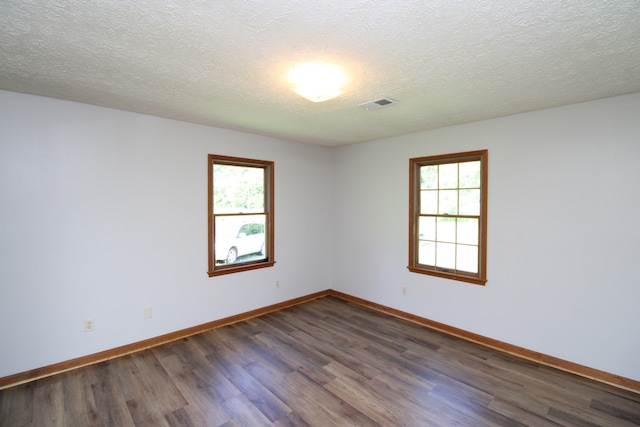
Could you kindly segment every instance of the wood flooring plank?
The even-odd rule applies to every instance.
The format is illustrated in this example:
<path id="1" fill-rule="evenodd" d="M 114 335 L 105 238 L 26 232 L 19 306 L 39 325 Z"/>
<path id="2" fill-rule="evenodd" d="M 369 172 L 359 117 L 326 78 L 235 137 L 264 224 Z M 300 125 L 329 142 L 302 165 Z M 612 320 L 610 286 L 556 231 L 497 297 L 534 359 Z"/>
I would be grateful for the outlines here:
<path id="1" fill-rule="evenodd" d="M 188 339 L 184 344 L 180 353 L 160 361 L 173 379 L 177 374 L 181 380 L 189 376 L 199 379 L 198 387 L 206 387 L 214 399 L 222 401 L 235 397 L 242 393 L 207 357 L 207 349 L 203 342 L 198 340 Z M 182 364 L 174 363 L 168 366 L 163 362 L 166 360 L 177 362 L 178 358 Z M 178 386 L 182 381 L 174 381 Z M 174 369 L 179 366 L 179 370 Z M 168 370 L 173 367 L 173 371 Z"/>
<path id="2" fill-rule="evenodd" d="M 299 414 L 293 412 L 282 417 L 274 422 L 273 425 L 276 427 L 310 427 L 313 425 L 306 422 Z"/>
<path id="3" fill-rule="evenodd" d="M 298 331 L 298 329 L 293 327 L 287 328 L 286 332 L 277 328 L 287 325 L 283 322 L 272 323 L 275 319 L 276 315 L 265 315 L 262 322 L 261 328 L 265 333 L 255 335 L 256 338 L 265 337 L 271 337 L 279 343 L 274 347 L 286 349 L 286 357 L 292 359 L 291 363 L 296 366 L 300 366 L 309 363 L 319 367 L 329 363 L 331 359 L 317 350 L 296 339 L 291 333 Z"/>
<path id="4" fill-rule="evenodd" d="M 385 394 L 383 390 L 376 386 L 369 380 L 339 364 L 333 362 L 324 367 L 337 378 L 323 387 L 350 404 L 364 414 L 384 425 L 433 425 L 436 420 L 428 418 L 427 413 L 420 411 L 418 405 L 412 405 L 408 400 L 390 398 L 390 394 Z"/>
<path id="5" fill-rule="evenodd" d="M 602 427 L 608 425 L 589 421 L 579 416 L 563 410 L 558 408 L 551 408 L 549 412 L 549 418 L 558 422 L 562 424 L 561 425 L 569 427 Z"/>
<path id="6" fill-rule="evenodd" d="M 247 372 L 244 366 L 238 365 L 233 359 L 233 352 L 226 353 L 222 350 L 208 356 L 209 360 L 216 365 L 219 370 L 235 385 L 250 402 L 270 420 L 276 420 L 291 412 L 290 408 L 270 390 L 266 387 L 262 383 Z M 278 368 L 274 367 L 274 371 L 281 372 Z M 262 361 L 251 363 L 264 363 Z"/>
<path id="7" fill-rule="evenodd" d="M 502 426 L 507 425 L 517 427 L 526 425 L 514 419 L 493 410 L 489 405 L 493 399 L 487 400 L 488 396 L 476 392 L 471 389 L 465 389 L 466 393 L 459 393 L 460 387 L 453 388 L 449 386 L 439 385 L 429 393 L 429 397 L 435 399 L 454 410 L 457 415 L 466 417 L 473 421 L 468 425 L 483 425 Z"/>
<path id="8" fill-rule="evenodd" d="M 639 427 L 640 423 L 640 395 L 505 354 L 348 301 L 328 296 L 185 338 L 157 347 L 0 391 L 0 427 L 68 426 L 117 427 L 159 426 L 164 427 L 341 426 L 520 426 L 549 427 L 566 426 Z"/>
<path id="9" fill-rule="evenodd" d="M 489 406 L 501 412 L 500 409 L 507 410 L 514 412 L 516 408 L 522 410 L 523 416 L 527 416 L 531 414 L 538 417 L 545 418 L 549 411 L 550 407 L 548 402 L 538 401 L 525 386 L 521 391 L 516 393 L 498 394 L 490 404 Z"/>
<path id="10" fill-rule="evenodd" d="M 438 356 L 427 355 L 424 351 L 420 356 L 424 362 L 423 363 L 431 369 L 456 380 L 492 395 L 510 395 L 521 391 L 524 385 L 507 376 L 502 376 L 498 369 L 489 366 L 481 361 L 462 357 L 456 357 L 452 354 L 443 354 L 439 351 Z M 411 353 L 417 354 L 413 350 L 407 352 L 405 356 Z M 413 361 L 419 360 L 414 356 Z"/>
<path id="11" fill-rule="evenodd" d="M 223 405 L 236 423 L 242 426 L 263 426 L 271 424 L 270 420 L 250 401 L 245 396 L 241 395 L 223 402 Z"/>
<path id="12" fill-rule="evenodd" d="M 315 335 L 313 329 L 302 333 L 293 332 L 292 336 L 297 339 L 313 348 L 329 358 L 350 367 L 353 370 L 369 378 L 374 378 L 378 371 L 373 367 L 364 362 L 356 356 L 364 348 L 356 346 L 346 346 L 339 342 L 332 340 L 325 341 L 327 335 L 321 334 L 322 338 Z"/>
<path id="13" fill-rule="evenodd" d="M 347 403 L 341 400 L 323 387 L 297 372 L 281 376 L 265 367 L 258 364 L 252 364 L 246 368 L 250 373 L 269 389 L 300 417 L 308 424 L 316 426 L 339 426 L 343 425 L 364 426 L 380 426 L 379 422 L 371 419 Z"/>
<path id="14" fill-rule="evenodd" d="M 408 348 L 398 341 L 378 334 L 373 329 L 360 327 L 349 322 L 331 318 L 327 318 L 323 323 L 323 327 L 336 333 L 346 338 L 350 343 L 358 343 L 358 347 L 365 348 L 370 346 L 371 342 L 377 342 L 379 344 L 399 353 L 404 351 Z"/>
<path id="15" fill-rule="evenodd" d="M 254 337 L 255 344 L 269 351 L 272 356 L 283 362 L 288 366 L 290 371 L 296 370 L 302 366 L 309 368 L 315 368 L 319 370 L 325 365 L 331 361 L 331 359 L 322 354 L 318 354 L 312 350 L 308 350 L 304 344 L 291 339 L 274 336 L 270 334 L 259 334 Z"/>
<path id="16" fill-rule="evenodd" d="M 349 336 L 337 332 L 332 328 L 327 327 L 328 325 L 324 319 L 318 319 L 308 318 L 306 313 L 304 317 L 298 317 L 293 313 L 281 313 L 292 323 L 296 323 L 297 328 L 323 343 L 331 343 L 331 347 L 346 350 L 354 349 L 358 347 L 363 348 L 370 344 L 361 340 L 356 340 Z M 295 331 L 292 335 L 294 337 Z M 327 354 L 323 351 L 321 352 Z"/>
<path id="17" fill-rule="evenodd" d="M 101 421 L 104 426 L 112 426 L 133 427 L 134 423 L 126 403 L 124 395 L 120 387 L 116 371 L 121 359 L 99 363 L 96 367 L 99 371 L 96 382 L 91 384 L 91 389 L 97 412 Z"/>
<path id="18" fill-rule="evenodd" d="M 188 404 L 169 413 L 164 416 L 170 424 L 175 422 L 182 417 L 188 417 L 189 423 L 200 425 L 222 425 L 233 419 L 226 411 L 223 405 L 224 400 L 243 394 L 236 388 L 229 388 L 226 384 L 220 388 L 215 386 L 221 382 L 212 379 L 214 374 L 210 371 L 203 375 L 193 371 L 182 359 L 178 353 L 167 357 L 162 358 L 161 362 L 167 371 L 170 377 Z M 218 376 L 227 379 L 219 372 L 216 376 Z"/>
<path id="19" fill-rule="evenodd" d="M 495 399 L 489 404 L 489 408 L 502 415 L 509 420 L 513 420 L 527 426 L 544 427 L 557 427 L 562 425 L 559 423 L 545 418 L 545 416 L 548 412 L 549 408 L 543 411 L 531 410 L 529 402 L 525 401 L 520 401 L 517 403 L 512 403 L 512 401 L 505 401 L 501 399 Z"/>
<path id="20" fill-rule="evenodd" d="M 208 424 L 202 420 L 198 422 L 193 421 L 190 415 L 185 408 L 180 408 L 170 413 L 165 415 L 165 418 L 170 427 L 204 427 Z"/>
<path id="21" fill-rule="evenodd" d="M 64 402 L 64 397 L 62 383 L 63 377 L 49 377 L 37 382 L 34 394 L 33 421 L 33 425 L 38 426 L 47 426 L 54 427 L 66 425 L 66 416 Z"/>
<path id="22" fill-rule="evenodd" d="M 441 404 L 429 396 L 431 389 L 426 390 L 421 388 L 400 386 L 396 381 L 382 375 L 380 375 L 367 384 L 367 388 L 372 388 L 388 400 L 393 401 L 395 410 L 400 411 L 416 420 L 409 425 L 415 425 L 435 427 L 449 427 L 457 425 L 464 425 L 464 420 L 460 419 L 459 415 L 446 406 Z"/>
<path id="23" fill-rule="evenodd" d="M 134 359 L 134 363 L 139 373 L 137 380 L 143 385 L 143 396 L 146 404 L 155 405 L 169 412 L 184 406 L 189 403 L 183 397 L 175 385 L 170 379 L 168 374 L 151 350 L 147 350 Z"/>
<path id="24" fill-rule="evenodd" d="M 92 366 L 85 369 L 77 370 L 68 372 L 62 379 L 63 392 L 65 411 L 67 418 L 66 425 L 71 426 L 100 427 L 104 426 L 99 416 L 91 386 L 97 381 L 98 371 Z"/>
<path id="25" fill-rule="evenodd" d="M 129 355 L 118 359 L 110 366 L 119 381 L 119 387 L 122 393 L 128 410 L 135 425 L 140 426 L 152 425 L 163 426 L 168 425 L 164 415 L 172 412 L 186 405 L 187 403 L 158 360 L 152 350 L 145 350 L 133 355 Z"/>
<path id="26" fill-rule="evenodd" d="M 607 414 L 619 419 L 638 425 L 640 425 L 640 406 L 635 402 L 625 398 L 616 398 L 606 397 L 604 398 L 596 398 L 592 399 L 590 407 L 591 408 Z"/>
<path id="27" fill-rule="evenodd" d="M 165 416 L 167 413 L 162 410 L 156 410 L 157 407 L 149 404 L 150 403 L 143 398 L 135 398 L 133 399 L 127 400 L 126 404 L 136 427 L 169 427 L 169 424 Z"/>
<path id="28" fill-rule="evenodd" d="M 350 323 L 370 332 L 378 339 L 378 337 L 385 337 L 388 341 L 401 343 L 402 346 L 412 345 L 421 348 L 427 348 L 436 351 L 442 347 L 441 341 L 445 338 L 432 333 L 421 326 L 399 319 L 394 319 L 394 322 L 389 322 L 388 318 L 382 318 L 381 321 L 374 323 L 369 317 L 383 314 L 372 311 L 362 315 L 352 316 L 350 319 Z"/>
<path id="29" fill-rule="evenodd" d="M 31 425 L 33 418 L 33 413 L 34 393 L 36 382 L 32 382 L 5 389 L 0 391 L 0 426 L 14 426 L 18 427 Z"/>
<path id="30" fill-rule="evenodd" d="M 216 351 L 208 352 L 207 355 L 214 354 L 218 352 L 231 350 L 234 354 L 234 358 L 239 364 L 244 364 L 252 363 L 256 357 L 255 349 L 252 348 L 253 344 L 249 335 L 240 329 L 235 325 L 228 326 L 211 331 L 206 335 L 206 340 L 216 343 Z"/>
<path id="31" fill-rule="evenodd" d="M 574 394 L 570 388 L 564 388 L 558 384 L 527 384 L 526 389 L 528 394 L 529 402 L 542 403 L 550 408 L 546 418 L 564 422 L 574 422 L 571 420 L 581 420 L 586 424 L 592 424 L 606 426 L 622 426 L 629 427 L 633 424 L 605 413 L 590 408 L 591 404 L 590 400 L 585 400 L 584 396 L 578 394 Z M 566 385 L 573 385 L 569 381 Z M 640 410 L 640 401 L 637 404 Z"/>
<path id="32" fill-rule="evenodd" d="M 551 407 L 548 414 L 548 418 L 554 420 L 569 420 L 578 424 L 582 423 L 588 425 L 608 426 L 613 425 L 621 427 L 633 427 L 639 425 L 602 412 L 588 410 L 590 409 L 574 406 L 564 406 L 558 405 Z"/>

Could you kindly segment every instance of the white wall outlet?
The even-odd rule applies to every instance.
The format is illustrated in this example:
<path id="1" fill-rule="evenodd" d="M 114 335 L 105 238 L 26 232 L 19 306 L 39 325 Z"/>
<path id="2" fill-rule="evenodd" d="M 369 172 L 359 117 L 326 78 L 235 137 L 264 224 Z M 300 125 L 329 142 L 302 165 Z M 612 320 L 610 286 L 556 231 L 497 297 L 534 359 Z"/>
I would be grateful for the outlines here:
<path id="1" fill-rule="evenodd" d="M 84 322 L 84 332 L 89 332 L 94 331 L 94 327 L 95 327 L 93 319 L 85 319 Z"/>
<path id="2" fill-rule="evenodd" d="M 280 288 L 280 282 L 278 279 L 275 283 L 275 287 L 278 288 Z"/>
<path id="3" fill-rule="evenodd" d="M 403 287 L 402 290 L 403 295 L 407 296 L 406 295 L 408 294 L 408 290 L 407 287 Z"/>
<path id="4" fill-rule="evenodd" d="M 143 313 L 144 317 L 144 319 L 148 319 L 152 318 L 152 308 L 150 307 L 146 307 L 148 308 L 145 308 Z"/>

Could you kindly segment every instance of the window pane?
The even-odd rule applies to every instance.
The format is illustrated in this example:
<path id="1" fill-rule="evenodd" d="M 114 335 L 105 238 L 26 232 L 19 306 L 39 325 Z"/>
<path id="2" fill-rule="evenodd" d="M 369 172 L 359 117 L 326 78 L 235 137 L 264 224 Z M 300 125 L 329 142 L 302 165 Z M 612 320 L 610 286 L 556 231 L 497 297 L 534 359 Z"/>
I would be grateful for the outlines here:
<path id="1" fill-rule="evenodd" d="M 257 167 L 249 167 L 218 164 L 213 164 L 214 201 L 213 205 L 214 213 L 218 214 L 223 213 L 241 213 L 264 212 L 264 169 Z"/>
<path id="2" fill-rule="evenodd" d="M 463 271 L 471 273 L 478 273 L 478 247 L 476 246 L 457 245 L 457 270 Z"/>
<path id="3" fill-rule="evenodd" d="M 469 215 L 480 216 L 480 190 L 474 190 L 460 190 L 459 210 L 459 215 Z"/>
<path id="4" fill-rule="evenodd" d="M 442 215 L 446 214 L 451 215 L 458 215 L 458 190 L 441 190 L 439 193 L 439 205 L 438 214 Z"/>
<path id="5" fill-rule="evenodd" d="M 426 191 L 420 191 L 420 214 L 436 214 L 438 206 L 438 190 L 430 190 Z"/>
<path id="6" fill-rule="evenodd" d="M 452 163 L 450 164 L 445 164 L 439 165 L 439 188 L 441 189 L 445 188 L 446 189 L 458 188 L 458 163 Z"/>
<path id="7" fill-rule="evenodd" d="M 215 258 L 216 264 L 233 264 L 239 262 L 243 262 L 266 259 L 267 255 L 265 249 L 265 233 L 266 215 L 251 215 L 231 216 L 221 215 L 215 217 L 214 240 L 215 238 Z"/>
<path id="8" fill-rule="evenodd" d="M 456 243 L 456 218 L 438 217 L 437 222 L 437 242 L 447 242 Z"/>
<path id="9" fill-rule="evenodd" d="M 457 227 L 457 243 L 467 244 L 474 245 L 478 245 L 478 219 L 474 218 L 458 218 Z"/>
<path id="10" fill-rule="evenodd" d="M 418 234 L 420 240 L 427 240 L 436 241 L 436 224 L 435 217 L 420 217 L 418 223 L 419 227 Z"/>
<path id="11" fill-rule="evenodd" d="M 460 188 L 480 188 L 480 161 L 474 161 L 472 162 L 465 162 L 459 164 L 460 172 Z"/>
<path id="12" fill-rule="evenodd" d="M 436 245 L 436 266 L 439 267 L 451 269 L 455 269 L 456 264 L 455 260 L 456 256 L 456 245 L 448 243 L 441 243 L 437 242 Z"/>
<path id="13" fill-rule="evenodd" d="M 418 247 L 418 263 L 424 265 L 435 266 L 436 250 L 435 252 L 436 245 L 434 242 L 426 241 L 421 241 Z"/>
<path id="14" fill-rule="evenodd" d="M 424 166 L 420 167 L 420 189 L 438 189 L 438 168 L 437 164 L 432 166 Z"/>

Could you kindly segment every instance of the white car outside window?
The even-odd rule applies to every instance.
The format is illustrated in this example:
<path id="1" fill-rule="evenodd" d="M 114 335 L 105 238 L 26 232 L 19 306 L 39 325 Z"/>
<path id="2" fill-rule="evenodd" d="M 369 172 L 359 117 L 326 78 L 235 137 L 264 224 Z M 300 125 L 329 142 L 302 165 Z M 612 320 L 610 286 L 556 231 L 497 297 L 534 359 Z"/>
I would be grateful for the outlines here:
<path id="1" fill-rule="evenodd" d="M 216 240 L 215 244 L 216 262 L 222 262 L 228 264 L 236 263 L 238 257 L 253 254 L 264 254 L 265 238 L 264 227 L 263 223 L 250 222 L 242 224 L 220 224 L 220 229 L 216 229 Z"/>

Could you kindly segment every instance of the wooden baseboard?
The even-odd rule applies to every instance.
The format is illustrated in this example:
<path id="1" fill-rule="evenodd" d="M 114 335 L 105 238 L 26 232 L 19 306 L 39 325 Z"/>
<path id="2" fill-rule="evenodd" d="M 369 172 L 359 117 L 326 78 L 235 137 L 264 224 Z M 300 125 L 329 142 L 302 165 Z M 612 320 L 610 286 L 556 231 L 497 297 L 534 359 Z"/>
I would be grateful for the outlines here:
<path id="1" fill-rule="evenodd" d="M 81 357 L 12 375 L 0 378 L 0 390 L 6 388 L 74 369 L 108 360 L 157 346 L 204 332 L 216 328 L 256 317 L 329 295 L 329 291 L 323 291 L 269 306 L 181 330 L 156 337 Z"/>
<path id="2" fill-rule="evenodd" d="M 383 312 L 406 320 L 411 321 L 432 329 L 512 355 L 544 365 L 634 392 L 640 394 L 640 381 L 638 381 L 599 370 L 561 359 L 470 332 L 389 307 L 336 291 L 330 289 L 329 295 Z"/>
<path id="3" fill-rule="evenodd" d="M 348 301 L 398 317 L 444 333 L 528 360 L 640 394 L 640 381 L 638 381 L 588 367 L 480 335 L 457 328 L 340 292 L 332 290 L 326 290 L 247 312 L 127 345 L 43 367 L 20 373 L 0 378 L 0 389 L 6 388 L 81 367 L 115 358 L 184 338 L 216 328 L 245 320 L 330 295 Z"/>

